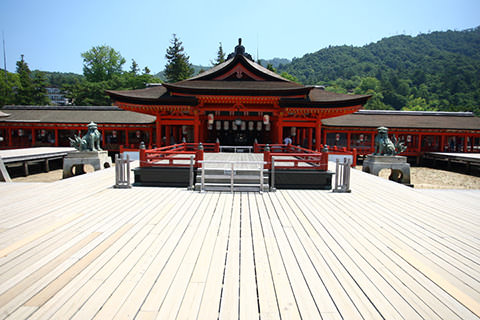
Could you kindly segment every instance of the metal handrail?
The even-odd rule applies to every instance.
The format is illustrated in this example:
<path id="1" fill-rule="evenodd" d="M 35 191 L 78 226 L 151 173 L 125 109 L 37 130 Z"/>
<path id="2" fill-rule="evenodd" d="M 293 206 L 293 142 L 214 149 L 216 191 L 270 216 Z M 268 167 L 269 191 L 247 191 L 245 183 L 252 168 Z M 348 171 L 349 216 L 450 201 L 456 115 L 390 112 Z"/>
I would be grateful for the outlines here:
<path id="1" fill-rule="evenodd" d="M 233 194 L 234 190 L 234 176 L 235 164 L 258 164 L 257 170 L 259 170 L 260 188 L 260 192 L 264 191 L 263 190 L 263 183 L 264 177 L 263 172 L 266 162 L 262 161 L 238 161 L 216 160 L 201 160 L 197 162 L 202 163 L 202 169 L 201 180 L 200 192 L 204 192 L 205 176 L 206 167 L 203 164 L 214 163 L 225 163 L 230 164 L 230 189 Z"/>
<path id="2" fill-rule="evenodd" d="M 237 153 L 237 149 L 248 149 L 248 153 L 251 153 L 253 148 L 252 146 L 220 146 L 220 151 L 221 153 L 222 149 L 234 149 L 234 153 Z"/>

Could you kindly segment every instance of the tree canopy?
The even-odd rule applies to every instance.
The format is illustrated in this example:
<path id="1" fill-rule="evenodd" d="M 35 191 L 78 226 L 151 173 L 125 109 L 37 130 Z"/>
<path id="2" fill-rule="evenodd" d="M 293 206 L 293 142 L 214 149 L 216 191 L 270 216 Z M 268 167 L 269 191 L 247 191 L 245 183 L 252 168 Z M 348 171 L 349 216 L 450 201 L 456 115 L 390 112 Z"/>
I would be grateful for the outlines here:
<path id="1" fill-rule="evenodd" d="M 429 34 L 422 34 L 415 37 L 403 35 L 385 38 L 377 42 L 362 47 L 344 46 L 330 47 L 305 55 L 301 58 L 294 58 L 291 63 L 281 64 L 277 67 L 279 73 L 287 72 L 296 77 L 304 84 L 312 84 L 327 85 L 327 90 L 346 93 L 373 94 L 365 108 L 376 109 L 462 111 L 472 111 L 480 116 L 480 53 L 480 27 L 476 28 L 463 31 L 434 32 Z"/>
<path id="2" fill-rule="evenodd" d="M 173 34 L 173 39 L 170 41 L 172 45 L 167 48 L 165 58 L 166 56 L 167 62 L 165 68 L 164 74 L 168 82 L 176 82 L 190 78 L 194 74 L 194 70 L 189 62 L 189 56 L 184 52 L 184 48 L 181 41 L 177 38 L 176 34 Z"/>
<path id="3" fill-rule="evenodd" d="M 111 80 L 114 75 L 118 75 L 122 73 L 122 67 L 126 60 L 121 55 L 121 54 L 109 46 L 105 45 L 101 45 L 92 48 L 88 51 L 81 54 L 83 58 L 83 70 L 86 80 L 92 82 L 97 82 Z"/>

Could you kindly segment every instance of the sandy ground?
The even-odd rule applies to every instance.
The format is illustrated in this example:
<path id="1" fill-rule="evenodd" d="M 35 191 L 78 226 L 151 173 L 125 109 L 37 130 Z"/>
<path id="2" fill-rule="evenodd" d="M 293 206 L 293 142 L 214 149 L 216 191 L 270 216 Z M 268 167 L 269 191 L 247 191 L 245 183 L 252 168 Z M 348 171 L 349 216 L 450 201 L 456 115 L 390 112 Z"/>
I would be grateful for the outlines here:
<path id="1" fill-rule="evenodd" d="M 411 167 L 411 181 L 415 188 L 426 189 L 480 189 L 480 177 L 473 176 L 452 172 L 422 167 Z M 14 182 L 52 182 L 62 179 L 62 170 L 54 170 L 47 173 L 34 174 L 27 177 L 19 177 L 11 180 Z M 390 173 L 389 170 L 382 170 L 380 176 L 387 179 Z M 361 170 L 361 165 L 356 168 Z"/>
<path id="2" fill-rule="evenodd" d="M 480 189 L 480 177 L 473 176 L 465 174 L 458 173 L 442 170 L 423 167 L 411 167 L 411 182 L 414 186 L 414 188 L 423 189 Z M 390 174 L 390 169 L 385 169 L 380 172 L 379 176 L 383 178 L 387 179 Z M 361 170 L 362 166 L 357 166 L 357 169 Z"/>

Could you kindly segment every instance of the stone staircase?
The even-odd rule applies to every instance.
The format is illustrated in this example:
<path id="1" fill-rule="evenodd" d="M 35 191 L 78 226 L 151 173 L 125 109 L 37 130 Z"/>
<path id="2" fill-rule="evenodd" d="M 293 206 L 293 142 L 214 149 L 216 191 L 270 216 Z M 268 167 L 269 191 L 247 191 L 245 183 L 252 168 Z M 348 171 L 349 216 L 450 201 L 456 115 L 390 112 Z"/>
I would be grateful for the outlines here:
<path id="1" fill-rule="evenodd" d="M 263 168 L 263 188 L 260 182 L 260 174 L 259 170 L 245 169 L 235 169 L 233 173 L 233 192 L 245 192 L 249 191 L 258 192 L 269 192 L 269 187 L 268 170 Z M 205 169 L 204 184 L 203 191 L 217 191 L 230 192 L 232 191 L 231 176 L 231 170 L 221 169 L 209 169 Z M 199 191 L 201 190 L 201 178 L 203 169 L 199 169 L 195 178 L 195 185 L 194 190 Z"/>

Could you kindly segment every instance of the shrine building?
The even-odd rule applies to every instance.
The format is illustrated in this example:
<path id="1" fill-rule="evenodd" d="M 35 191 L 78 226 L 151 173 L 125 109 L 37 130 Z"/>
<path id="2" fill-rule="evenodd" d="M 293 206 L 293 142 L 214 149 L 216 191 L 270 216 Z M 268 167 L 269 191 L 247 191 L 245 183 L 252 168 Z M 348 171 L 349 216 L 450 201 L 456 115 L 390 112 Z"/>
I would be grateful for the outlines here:
<path id="1" fill-rule="evenodd" d="M 356 152 L 360 156 L 374 152 L 374 139 L 377 127 L 388 126 L 390 135 L 394 135 L 404 142 L 408 149 L 401 155 L 420 158 L 427 152 L 459 152 L 478 153 L 480 149 L 480 118 L 469 112 L 424 112 L 406 111 L 360 110 L 371 96 L 367 95 L 339 94 L 327 91 L 320 86 L 307 86 L 290 81 L 254 62 L 240 42 L 225 62 L 189 79 L 175 83 L 153 84 L 144 89 L 119 91 L 107 91 L 115 106 L 4 106 L 0 112 L 0 149 L 69 146 L 68 138 L 85 133 L 87 124 L 91 121 L 96 122 L 102 135 L 102 146 L 111 153 L 118 153 L 124 148 L 138 148 L 142 141 L 149 148 L 171 145 L 181 142 L 210 143 L 219 141 L 223 146 L 252 146 L 255 141 L 261 144 L 280 144 L 289 136 L 293 144 L 318 151 L 325 145 Z"/>
<path id="2" fill-rule="evenodd" d="M 293 144 L 302 145 L 310 149 L 320 149 L 322 120 L 356 112 L 366 103 L 370 96 L 332 93 L 318 86 L 307 86 L 290 81 L 254 62 L 241 43 L 241 38 L 233 53 L 229 55 L 228 60 L 203 73 L 186 80 L 174 83 L 168 83 L 137 90 L 115 91 L 107 91 L 115 105 L 125 110 L 156 116 L 154 145 L 160 146 L 182 142 L 219 142 L 223 145 L 253 145 L 254 141 L 273 144 L 283 143 L 285 137 L 291 137 Z"/>

